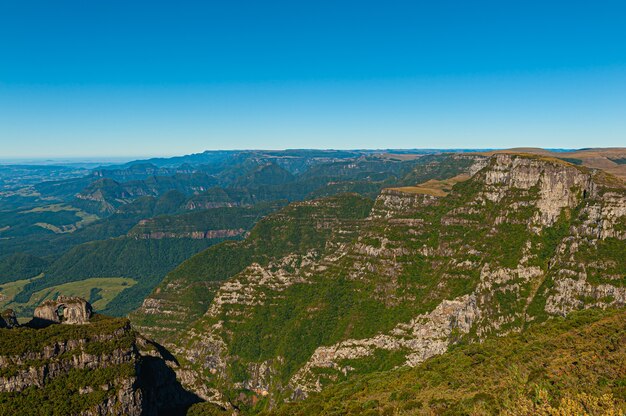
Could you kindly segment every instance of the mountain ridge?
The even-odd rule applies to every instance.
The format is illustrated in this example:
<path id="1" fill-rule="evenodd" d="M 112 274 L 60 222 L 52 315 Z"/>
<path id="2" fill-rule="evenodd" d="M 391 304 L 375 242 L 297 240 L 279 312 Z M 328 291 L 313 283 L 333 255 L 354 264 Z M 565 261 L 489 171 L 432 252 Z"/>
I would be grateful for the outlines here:
<path id="1" fill-rule="evenodd" d="M 358 371 L 357 361 L 367 367 L 369 358 L 413 366 L 434 355 L 441 354 L 461 339 L 479 340 L 489 336 L 523 330 L 529 324 L 591 306 L 625 305 L 626 291 L 623 285 L 623 226 L 626 204 L 623 182 L 599 171 L 541 155 L 499 154 L 489 157 L 463 156 L 474 158 L 474 176 L 456 184 L 446 196 L 383 191 L 356 235 L 335 253 L 311 259 L 295 252 L 260 267 L 253 263 L 222 283 L 216 282 L 206 288 L 212 307 L 185 333 L 172 329 L 162 340 L 181 356 L 186 385 L 202 397 L 227 407 L 234 398 L 229 391 L 244 391 L 243 405 L 262 399 L 265 405 L 289 398 L 303 397 L 347 372 Z M 160 313 L 152 294 L 132 319 L 142 329 L 160 338 L 140 316 Z M 592 246 L 600 247 L 603 262 L 596 261 L 594 267 L 584 271 L 579 266 Z M 166 280 L 159 293 L 167 287 L 180 288 L 181 282 Z M 293 336 L 308 339 L 295 349 Z M 293 318 L 279 316 L 295 307 L 297 311 Z M 320 320 L 325 320 L 330 327 L 318 327 Z M 332 312 L 332 306 L 341 304 L 341 311 Z M 316 289 L 327 286 L 334 294 Z"/>

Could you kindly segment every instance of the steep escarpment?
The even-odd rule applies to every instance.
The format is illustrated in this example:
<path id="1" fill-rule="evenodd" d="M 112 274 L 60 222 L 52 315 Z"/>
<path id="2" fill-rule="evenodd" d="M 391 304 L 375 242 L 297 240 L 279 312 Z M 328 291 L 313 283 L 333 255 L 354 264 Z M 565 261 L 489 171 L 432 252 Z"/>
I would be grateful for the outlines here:
<path id="1" fill-rule="evenodd" d="M 119 412 L 138 415 L 142 410 L 142 395 L 137 383 L 137 369 L 139 357 L 134 347 L 135 337 L 127 320 L 102 318 L 91 324 L 78 326 L 52 325 L 44 329 L 16 328 L 3 330 L 1 345 L 2 356 L 0 360 L 0 390 L 2 414 L 25 414 L 30 411 L 34 414 L 85 414 L 98 415 Z"/>
<path id="2" fill-rule="evenodd" d="M 116 414 L 133 415 L 156 414 L 163 412 L 170 414 L 184 414 L 184 409 L 198 400 L 196 396 L 183 390 L 176 380 L 171 366 L 176 364 L 168 361 L 155 345 L 138 337 L 126 319 L 112 318 L 96 315 L 87 323 L 80 325 L 68 325 L 54 324 L 38 329 L 23 326 L 9 329 L 0 329 L 0 414 L 39 415 L 108 415 Z"/>
<path id="3" fill-rule="evenodd" d="M 137 328 L 158 339 L 176 355 L 182 366 L 176 370 L 182 383 L 207 400 L 240 410 L 271 408 L 286 400 L 301 399 L 337 381 L 367 373 L 415 366 L 459 343 L 470 343 L 521 331 L 557 316 L 592 307 L 621 307 L 626 304 L 625 253 L 626 192 L 622 182 L 602 172 L 546 157 L 518 154 L 497 154 L 488 159 L 477 158 L 467 167 L 466 176 L 444 184 L 428 183 L 382 191 L 372 206 L 355 196 L 341 196 L 294 204 L 260 222 L 245 241 L 215 246 L 186 262 L 168 276 L 132 318 Z"/>
<path id="4" fill-rule="evenodd" d="M 176 215 L 166 215 L 140 220 L 137 225 L 128 232 L 129 237 L 144 239 L 182 238 L 203 239 L 222 239 L 239 237 L 246 233 L 260 219 L 285 205 L 283 202 L 257 204 L 252 207 L 227 207 L 215 208 Z"/>
<path id="5" fill-rule="evenodd" d="M 617 415 L 626 413 L 626 388 L 623 382 L 626 358 L 626 311 L 613 311 L 588 310 L 571 314 L 565 319 L 558 318 L 531 328 L 523 333 L 493 338 L 481 343 L 460 345 L 441 356 L 432 358 L 413 368 L 400 368 L 385 372 L 360 376 L 334 385 L 304 401 L 283 405 L 263 415 L 305 416 L 334 415 L 426 415 L 430 414 L 515 415 Z"/>
<path id="6" fill-rule="evenodd" d="M 172 334 L 201 317 L 207 312 L 221 284 L 245 270 L 273 269 L 284 275 L 288 273 L 284 268 L 297 268 L 300 263 L 312 263 L 328 252 L 332 253 L 343 244 L 349 242 L 371 209 L 372 201 L 357 195 L 344 195 L 325 199 L 294 203 L 282 210 L 261 220 L 243 242 L 227 242 L 214 246 L 191 258 L 169 274 L 164 281 L 144 302 L 138 313 L 133 315 L 133 323 L 141 332 L 162 342 L 167 342 L 168 334 Z"/>

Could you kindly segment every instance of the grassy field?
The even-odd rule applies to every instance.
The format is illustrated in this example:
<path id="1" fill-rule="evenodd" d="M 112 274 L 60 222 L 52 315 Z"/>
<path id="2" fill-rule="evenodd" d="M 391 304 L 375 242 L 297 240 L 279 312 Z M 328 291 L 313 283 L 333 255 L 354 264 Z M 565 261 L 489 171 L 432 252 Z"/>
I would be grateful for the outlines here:
<path id="1" fill-rule="evenodd" d="M 9 307 L 14 298 L 23 288 L 26 284 L 32 281 L 41 277 L 41 275 L 36 277 L 28 279 L 14 281 L 0 285 L 0 309 L 3 310 Z"/>
<path id="2" fill-rule="evenodd" d="M 391 188 L 389 189 L 412 194 L 424 194 L 442 197 L 447 195 L 455 184 L 469 179 L 469 175 L 461 174 L 449 179 L 443 180 L 431 180 L 414 186 L 410 186 Z"/>
<path id="3" fill-rule="evenodd" d="M 27 211 L 23 211 L 23 213 L 57 212 L 65 211 L 74 212 L 76 216 L 80 218 L 80 220 L 73 224 L 58 226 L 43 222 L 38 222 L 34 225 L 50 230 L 58 234 L 72 232 L 82 227 L 99 219 L 97 215 L 87 213 L 75 207 L 63 204 L 52 204 L 41 207 L 37 207 Z"/>
<path id="4" fill-rule="evenodd" d="M 123 290 L 136 284 L 135 280 L 129 278 L 115 277 L 105 277 L 91 278 L 79 281 L 62 284 L 48 288 L 35 292 L 27 303 L 15 303 L 13 300 L 16 294 L 19 293 L 26 284 L 34 280 L 42 278 L 40 275 L 39 277 L 3 284 L 0 288 L 0 309 L 14 308 L 19 316 L 30 315 L 32 309 L 45 300 L 55 298 L 60 294 L 67 296 L 78 296 L 89 300 L 96 311 L 104 309 L 112 299 L 116 296 Z"/>
<path id="5" fill-rule="evenodd" d="M 36 207 L 30 210 L 22 211 L 22 213 L 47 212 L 51 212 L 70 211 L 79 211 L 79 209 L 63 204 L 51 204 L 44 206 Z"/>

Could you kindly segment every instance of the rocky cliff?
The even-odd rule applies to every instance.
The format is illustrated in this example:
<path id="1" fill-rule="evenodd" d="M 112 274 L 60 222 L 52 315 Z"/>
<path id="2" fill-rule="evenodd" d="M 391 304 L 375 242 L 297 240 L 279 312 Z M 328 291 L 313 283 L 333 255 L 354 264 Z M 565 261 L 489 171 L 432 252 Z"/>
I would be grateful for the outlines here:
<path id="1" fill-rule="evenodd" d="M 84 416 L 182 414 L 187 407 L 198 400 L 194 395 L 185 391 L 176 380 L 172 368 L 176 364 L 163 353 L 164 349 L 137 336 L 126 319 L 107 318 L 97 314 L 90 322 L 82 325 L 52 325 L 38 329 L 23 327 L 0 330 L 0 414 L 29 415 L 80 415 Z"/>
<path id="2" fill-rule="evenodd" d="M 477 156 L 467 170 L 467 176 L 446 184 L 431 183 L 383 191 L 373 204 L 349 195 L 294 204 L 260 222 L 244 241 L 216 246 L 188 261 L 168 276 L 132 318 L 137 328 L 156 338 L 174 352 L 182 365 L 176 370 L 182 383 L 200 396 L 225 407 L 264 408 L 303 397 L 335 381 L 358 374 L 418 364 L 460 342 L 473 342 L 522 331 L 531 325 L 587 307 L 623 307 L 626 303 L 626 191 L 623 182 L 605 173 L 548 157 L 519 154 L 498 154 L 486 159 Z"/>
<path id="3" fill-rule="evenodd" d="M 176 215 L 164 215 L 141 220 L 129 231 L 128 236 L 133 238 L 144 239 L 186 238 L 195 239 L 212 239 L 216 240 L 231 239 L 241 237 L 254 226 L 259 219 L 285 205 L 281 202 L 274 203 L 262 203 L 254 206 L 242 207 L 222 207 L 184 213 Z"/>

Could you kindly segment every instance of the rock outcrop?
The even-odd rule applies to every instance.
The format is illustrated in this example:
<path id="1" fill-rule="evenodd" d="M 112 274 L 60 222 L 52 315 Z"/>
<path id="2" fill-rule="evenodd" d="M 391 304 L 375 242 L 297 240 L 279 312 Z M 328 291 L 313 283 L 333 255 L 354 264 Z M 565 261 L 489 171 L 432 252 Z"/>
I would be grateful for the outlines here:
<path id="1" fill-rule="evenodd" d="M 60 296 L 55 300 L 49 300 L 45 301 L 35 309 L 34 314 L 33 325 L 38 326 L 54 323 L 58 323 L 74 325 L 79 325 L 88 323 L 93 311 L 91 305 L 84 299 L 76 297 L 70 297 Z"/>
<path id="2" fill-rule="evenodd" d="M 349 366 L 340 363 L 355 360 L 360 360 L 373 356 L 376 350 L 397 351 L 404 351 L 406 356 L 405 365 L 414 366 L 433 356 L 446 352 L 449 346 L 454 340 L 451 336 L 459 337 L 468 333 L 472 328 L 481 312 L 477 304 L 475 296 L 466 295 L 450 301 L 446 300 L 439 305 L 432 312 L 418 316 L 407 323 L 401 323 L 387 333 L 366 339 L 349 339 L 328 347 L 318 347 L 308 361 L 290 380 L 290 388 L 294 390 L 293 397 L 300 397 L 312 391 L 320 391 L 322 386 L 320 379 L 315 370 L 322 368 L 327 369 L 331 368 L 345 375 L 354 369 Z"/>
<path id="3" fill-rule="evenodd" d="M 0 314 L 0 328 L 14 328 L 19 326 L 18 320 L 14 310 L 12 309 L 8 309 L 6 310 Z"/>

